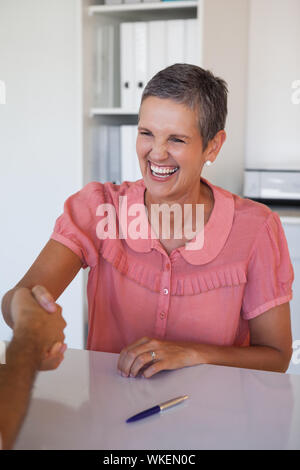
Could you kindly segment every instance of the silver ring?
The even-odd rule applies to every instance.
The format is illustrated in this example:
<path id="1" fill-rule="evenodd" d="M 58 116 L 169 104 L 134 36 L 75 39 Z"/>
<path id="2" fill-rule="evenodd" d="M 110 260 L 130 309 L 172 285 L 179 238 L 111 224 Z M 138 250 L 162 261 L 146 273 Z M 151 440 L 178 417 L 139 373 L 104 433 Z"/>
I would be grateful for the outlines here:
<path id="1" fill-rule="evenodd" d="M 153 351 L 150 352 L 152 359 L 153 360 L 155 360 L 156 356 L 156 353 Z"/>

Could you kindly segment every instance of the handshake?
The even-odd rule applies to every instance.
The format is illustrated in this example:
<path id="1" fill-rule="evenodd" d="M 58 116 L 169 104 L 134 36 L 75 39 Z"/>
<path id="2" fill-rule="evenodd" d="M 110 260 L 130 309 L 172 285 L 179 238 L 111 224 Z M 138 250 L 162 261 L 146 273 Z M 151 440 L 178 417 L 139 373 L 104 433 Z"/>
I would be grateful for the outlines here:
<path id="1" fill-rule="evenodd" d="M 23 287 L 18 288 L 14 293 L 11 303 L 11 314 L 13 322 L 13 326 L 14 338 L 30 342 L 35 351 L 35 356 L 39 370 L 52 370 L 57 368 L 64 358 L 64 353 L 67 347 L 64 343 L 65 336 L 63 331 L 66 326 L 66 323 L 62 315 L 62 308 L 57 304 L 45 287 L 37 285 L 31 289 Z"/>

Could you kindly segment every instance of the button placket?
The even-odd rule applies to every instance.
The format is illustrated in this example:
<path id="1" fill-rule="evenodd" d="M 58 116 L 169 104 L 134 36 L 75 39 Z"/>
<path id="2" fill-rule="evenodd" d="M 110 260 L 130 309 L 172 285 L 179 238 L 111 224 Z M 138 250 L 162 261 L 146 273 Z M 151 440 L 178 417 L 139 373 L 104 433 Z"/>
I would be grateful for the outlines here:
<path id="1" fill-rule="evenodd" d="M 165 261 L 164 270 L 161 277 L 161 287 L 160 291 L 159 296 L 158 306 L 156 314 L 155 333 L 156 337 L 162 338 L 165 336 L 167 324 L 168 314 L 170 302 L 171 278 L 171 268 L 169 260 Z"/>

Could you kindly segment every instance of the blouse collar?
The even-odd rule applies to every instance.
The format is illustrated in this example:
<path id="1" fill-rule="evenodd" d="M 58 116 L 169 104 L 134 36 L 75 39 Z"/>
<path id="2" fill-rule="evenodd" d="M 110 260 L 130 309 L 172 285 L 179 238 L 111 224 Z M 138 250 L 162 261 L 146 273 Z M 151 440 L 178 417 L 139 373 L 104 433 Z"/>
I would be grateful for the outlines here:
<path id="1" fill-rule="evenodd" d="M 232 227 L 234 216 L 234 201 L 232 193 L 210 183 L 205 178 L 201 177 L 201 180 L 211 188 L 214 198 L 214 205 L 213 210 L 208 221 L 204 227 L 204 242 L 200 243 L 203 234 L 199 233 L 185 246 L 180 247 L 174 250 L 180 253 L 183 258 L 192 265 L 202 265 L 211 262 L 220 253 L 226 242 L 230 233 Z M 141 179 L 131 185 L 126 193 L 127 199 L 127 207 L 137 203 L 142 205 L 144 209 L 140 215 L 144 227 L 148 227 L 148 238 L 133 239 L 129 237 L 125 238 L 127 243 L 130 248 L 137 252 L 149 252 L 153 249 L 163 250 L 161 245 L 148 221 L 147 213 L 144 204 L 144 196 L 146 188 L 143 180 Z M 196 244 L 198 242 L 202 248 L 198 249 L 186 249 L 190 243 Z M 119 219 L 122 227 L 123 225 L 122 220 Z"/>

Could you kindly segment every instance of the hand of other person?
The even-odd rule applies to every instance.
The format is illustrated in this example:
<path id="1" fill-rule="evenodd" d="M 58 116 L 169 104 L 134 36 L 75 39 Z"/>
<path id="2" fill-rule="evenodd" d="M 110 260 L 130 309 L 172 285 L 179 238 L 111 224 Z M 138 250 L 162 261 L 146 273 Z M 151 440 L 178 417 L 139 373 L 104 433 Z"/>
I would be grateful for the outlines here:
<path id="1" fill-rule="evenodd" d="M 41 286 L 35 286 L 32 290 L 25 288 L 20 288 L 16 290 L 12 299 L 11 308 L 14 324 L 14 337 L 24 336 L 35 343 L 38 356 L 38 366 L 39 370 L 49 370 L 56 369 L 63 360 L 66 347 L 64 343 L 65 336 L 63 331 L 66 326 L 66 323 L 62 316 L 62 310 L 60 306 L 54 302 L 47 290 Z M 45 302 L 44 298 L 50 299 L 50 304 Z"/>
<path id="2" fill-rule="evenodd" d="M 189 366 L 200 364 L 205 362 L 200 353 L 199 349 L 199 345 L 193 343 L 168 341 L 153 339 L 144 337 L 123 349 L 120 354 L 118 364 L 118 369 L 123 376 L 127 376 L 135 377 L 140 374 L 147 378 L 151 377 L 159 371 L 177 369 Z"/>

